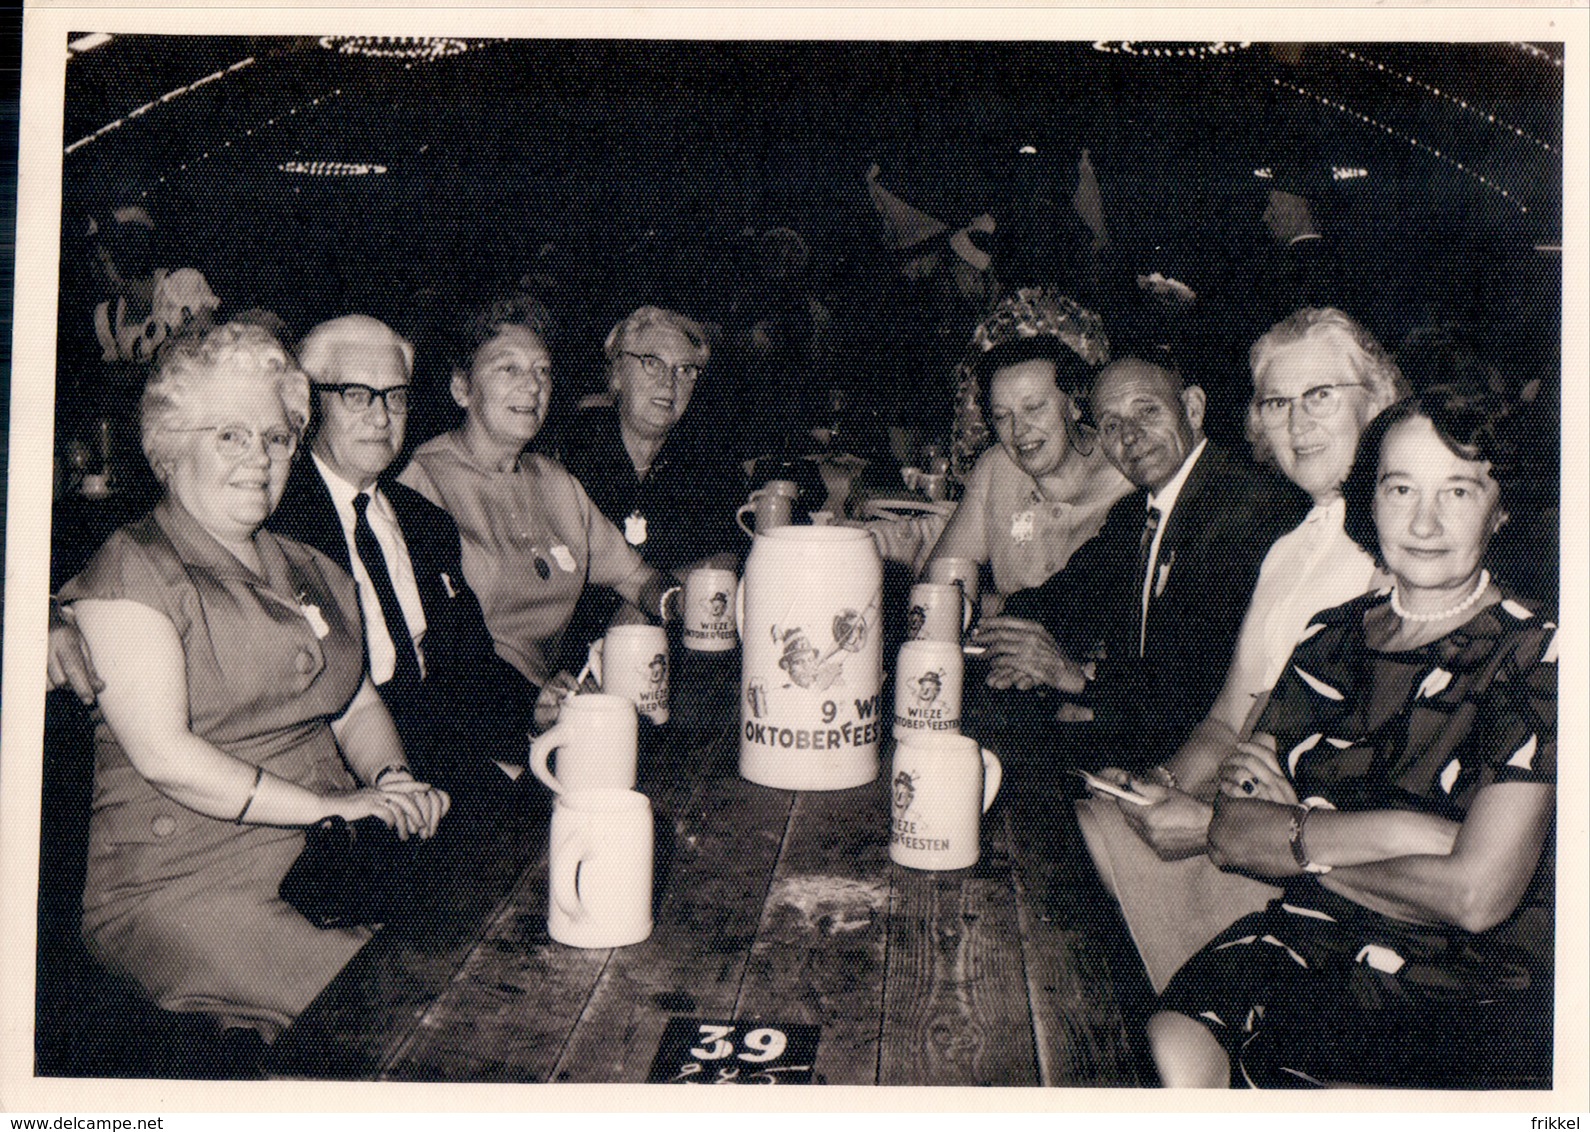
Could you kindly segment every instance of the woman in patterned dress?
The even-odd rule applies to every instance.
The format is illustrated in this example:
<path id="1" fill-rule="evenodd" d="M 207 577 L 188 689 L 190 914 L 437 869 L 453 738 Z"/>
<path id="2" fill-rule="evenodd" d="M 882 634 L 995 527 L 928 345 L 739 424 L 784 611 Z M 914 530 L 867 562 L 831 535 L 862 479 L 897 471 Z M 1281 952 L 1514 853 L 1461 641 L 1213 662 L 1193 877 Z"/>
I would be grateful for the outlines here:
<path id="1" fill-rule="evenodd" d="M 114 534 L 64 591 L 103 684 L 96 709 L 95 778 L 83 916 L 84 939 L 97 960 L 136 981 L 163 1009 L 212 1015 L 224 1030 L 253 1030 L 269 1042 L 321 991 L 368 938 L 367 930 L 319 930 L 278 897 L 279 883 L 304 846 L 303 828 L 336 815 L 350 821 L 373 815 L 404 835 L 429 837 L 448 808 L 448 796 L 411 777 L 387 710 L 363 673 L 363 633 L 352 579 L 317 551 L 261 529 L 281 495 L 309 409 L 308 382 L 273 337 L 257 327 L 231 324 L 168 349 L 142 395 L 142 445 L 165 495 L 151 513 Z"/>
<path id="2" fill-rule="evenodd" d="M 1224 762 L 1208 851 L 1218 865 L 1276 880 L 1286 893 L 1264 910 L 1241 919 L 1192 958 L 1168 985 L 1148 1032 L 1166 1086 L 1306 1086 L 1343 1082 L 1435 1088 L 1503 1087 L 1541 1081 L 1550 1061 L 1556 748 L 1556 626 L 1494 584 L 1483 564 L 1489 540 L 1504 522 L 1517 470 L 1501 404 L 1489 393 L 1436 388 L 1385 410 L 1365 431 L 1346 487 L 1348 532 L 1392 575 L 1393 584 L 1313 617 L 1252 737 Z"/>

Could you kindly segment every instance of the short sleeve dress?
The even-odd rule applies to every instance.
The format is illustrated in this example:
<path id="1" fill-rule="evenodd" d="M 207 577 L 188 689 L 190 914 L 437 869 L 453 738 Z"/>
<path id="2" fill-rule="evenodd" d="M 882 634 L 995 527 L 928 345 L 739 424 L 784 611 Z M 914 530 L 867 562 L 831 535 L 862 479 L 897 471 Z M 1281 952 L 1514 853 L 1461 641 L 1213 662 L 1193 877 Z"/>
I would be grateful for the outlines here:
<path id="1" fill-rule="evenodd" d="M 606 586 L 633 603 L 651 571 L 615 526 L 598 510 L 576 478 L 555 461 L 538 454 L 522 454 L 512 471 L 500 471 L 475 461 L 456 432 L 444 434 L 418 447 L 399 480 L 453 515 L 463 539 L 463 567 L 470 587 L 478 596 L 498 654 L 538 686 L 552 675 L 549 664 L 586 585 Z"/>
<path id="2" fill-rule="evenodd" d="M 1285 895 L 1215 938 L 1174 976 L 1159 1005 L 1203 1022 L 1232 1055 L 1234 1084 L 1305 1087 L 1329 1081 L 1427 1088 L 1523 1087 L 1549 1072 L 1554 928 L 1554 837 L 1549 835 L 1530 883 L 1510 919 L 1485 932 L 1409 924 L 1378 914 L 1327 889 L 1309 873 L 1284 880 Z M 1405 652 L 1379 652 L 1365 640 L 1364 615 L 1390 600 L 1384 588 L 1317 615 L 1309 623 L 1256 729 L 1276 737 L 1279 760 L 1303 803 L 1347 810 L 1406 809 L 1462 822 L 1479 792 L 1494 784 L 1556 782 L 1556 626 L 1512 595 L 1478 613 L 1467 624 L 1425 647 Z"/>
<path id="3" fill-rule="evenodd" d="M 996 444 L 980 457 L 967 483 L 966 494 L 982 497 L 986 524 L 985 539 L 996 590 L 1005 595 L 1037 587 L 1065 568 L 1075 550 L 1098 534 L 1115 502 L 1133 490 L 1131 483 L 1107 466 L 1100 445 L 1095 442 L 1087 455 L 1073 451 L 1069 458 L 1082 461 L 1089 469 L 1088 481 L 1105 488 L 1075 501 L 1051 501 L 1042 496 L 1031 476 L 1020 469 L 1001 445 Z"/>
<path id="4" fill-rule="evenodd" d="M 212 1014 L 225 1026 L 252 1026 L 269 1040 L 305 1008 L 370 937 L 366 930 L 318 930 L 277 896 L 280 881 L 305 845 L 301 830 L 230 822 L 199 814 L 165 796 L 136 771 L 102 717 L 96 719 L 94 791 L 84 898 L 83 932 L 90 951 L 105 965 L 134 979 L 166 1010 Z M 133 600 L 166 616 L 177 629 L 184 650 L 191 731 L 233 756 L 320 794 L 355 786 L 328 723 L 346 708 L 363 680 L 363 639 L 353 581 L 327 558 L 302 544 L 260 530 L 255 537 L 266 574 L 255 576 L 170 498 L 109 538 L 84 571 L 62 590 L 62 599 Z"/>

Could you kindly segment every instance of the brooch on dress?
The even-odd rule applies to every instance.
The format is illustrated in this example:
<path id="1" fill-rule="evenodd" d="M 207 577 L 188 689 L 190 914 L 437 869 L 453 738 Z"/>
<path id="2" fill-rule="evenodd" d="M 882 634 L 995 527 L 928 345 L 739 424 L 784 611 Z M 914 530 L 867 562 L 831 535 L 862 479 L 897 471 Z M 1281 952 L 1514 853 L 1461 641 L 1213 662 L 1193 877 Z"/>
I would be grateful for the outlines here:
<path id="1" fill-rule="evenodd" d="M 330 629 L 318 605 L 310 602 L 306 591 L 300 591 L 296 596 L 300 612 L 310 626 L 314 636 L 318 639 L 323 639 L 329 635 Z"/>

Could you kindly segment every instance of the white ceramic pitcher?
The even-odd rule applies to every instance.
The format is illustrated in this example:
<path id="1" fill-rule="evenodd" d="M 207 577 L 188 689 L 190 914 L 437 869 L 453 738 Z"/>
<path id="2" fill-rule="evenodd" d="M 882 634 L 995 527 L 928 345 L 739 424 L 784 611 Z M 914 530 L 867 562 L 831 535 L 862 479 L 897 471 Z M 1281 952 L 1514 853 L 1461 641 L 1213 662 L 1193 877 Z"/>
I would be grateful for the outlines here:
<path id="1" fill-rule="evenodd" d="M 839 790 L 866 784 L 878 775 L 879 743 L 889 714 L 881 702 L 882 668 L 881 630 L 882 566 L 870 532 L 855 527 L 789 527 L 756 534 L 745 569 L 737 610 L 742 644 L 740 774 L 754 783 L 789 790 Z"/>

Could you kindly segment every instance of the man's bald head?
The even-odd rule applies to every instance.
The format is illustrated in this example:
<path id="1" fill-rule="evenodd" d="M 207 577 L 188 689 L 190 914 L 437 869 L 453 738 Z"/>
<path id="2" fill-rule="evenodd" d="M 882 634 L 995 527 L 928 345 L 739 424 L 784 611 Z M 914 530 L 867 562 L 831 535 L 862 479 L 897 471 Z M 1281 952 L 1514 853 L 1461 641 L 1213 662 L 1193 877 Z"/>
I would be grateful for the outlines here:
<path id="1" fill-rule="evenodd" d="M 1094 381 L 1091 405 L 1108 460 L 1137 486 L 1154 493 L 1170 482 L 1202 438 L 1205 395 L 1199 386 L 1185 384 L 1179 375 L 1163 365 L 1137 357 L 1126 357 L 1105 367 Z"/>

